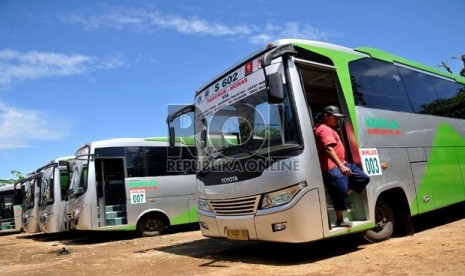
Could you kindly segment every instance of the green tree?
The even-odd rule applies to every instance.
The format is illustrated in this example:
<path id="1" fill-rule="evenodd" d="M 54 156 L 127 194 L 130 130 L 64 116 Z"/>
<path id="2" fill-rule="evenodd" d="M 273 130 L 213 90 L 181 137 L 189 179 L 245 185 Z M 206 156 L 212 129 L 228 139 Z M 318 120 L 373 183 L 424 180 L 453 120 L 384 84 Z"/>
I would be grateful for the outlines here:
<path id="1" fill-rule="evenodd" d="M 13 176 L 14 174 L 14 178 L 6 180 L 7 179 L 0 179 L 0 186 L 3 186 L 9 184 L 13 184 L 18 181 L 24 179 L 25 179 L 24 175 L 20 172 L 16 170 L 12 170 L 11 173 Z"/>
<path id="2" fill-rule="evenodd" d="M 423 105 L 421 113 L 428 114 L 432 114 L 440 116 L 451 117 L 465 119 L 465 88 L 462 88 L 455 96 L 447 99 L 438 99 L 427 105 Z"/>
<path id="3" fill-rule="evenodd" d="M 463 65 L 464 63 L 462 70 L 461 68 L 460 75 L 464 77 L 465 77 L 465 54 L 461 56 L 461 58 L 463 62 Z"/>
<path id="4" fill-rule="evenodd" d="M 442 67 L 448 71 L 448 72 L 452 74 L 453 72 L 449 65 L 448 67 L 448 65 L 447 62 L 442 61 L 440 65 L 438 65 L 438 67 Z M 463 77 L 465 77 L 465 54 L 461 56 L 461 60 L 463 61 L 463 67 L 460 71 L 459 74 Z M 460 59 L 457 57 L 453 57 L 450 59 Z"/>
<path id="5" fill-rule="evenodd" d="M 11 174 L 15 176 L 16 180 L 20 180 L 25 179 L 24 175 L 20 172 L 16 170 L 12 170 L 11 173 Z"/>

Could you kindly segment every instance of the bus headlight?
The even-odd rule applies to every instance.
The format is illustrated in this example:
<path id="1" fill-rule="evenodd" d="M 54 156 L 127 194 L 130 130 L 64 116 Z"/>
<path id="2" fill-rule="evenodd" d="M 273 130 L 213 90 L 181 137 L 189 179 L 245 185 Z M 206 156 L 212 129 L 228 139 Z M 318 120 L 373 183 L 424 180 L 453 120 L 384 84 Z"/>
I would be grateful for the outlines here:
<path id="1" fill-rule="evenodd" d="M 261 204 L 261 209 L 265 209 L 274 207 L 282 205 L 287 203 L 291 201 L 298 192 L 307 186 L 306 182 L 304 181 L 297 184 L 281 190 L 265 194 L 263 196 Z"/>
<path id="2" fill-rule="evenodd" d="M 198 199 L 197 202 L 199 211 L 200 210 L 201 210 L 209 212 L 213 212 L 213 211 L 209 204 L 207 200 L 202 199 Z"/>

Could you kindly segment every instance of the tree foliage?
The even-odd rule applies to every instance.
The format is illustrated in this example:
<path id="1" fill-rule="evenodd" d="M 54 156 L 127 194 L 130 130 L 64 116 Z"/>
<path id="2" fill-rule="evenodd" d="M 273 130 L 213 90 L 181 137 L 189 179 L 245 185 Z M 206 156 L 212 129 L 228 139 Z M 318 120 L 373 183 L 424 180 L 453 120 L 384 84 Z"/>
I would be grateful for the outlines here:
<path id="1" fill-rule="evenodd" d="M 16 170 L 12 170 L 11 173 L 15 177 L 12 179 L 7 179 L 9 180 L 4 179 L 0 179 L 0 186 L 3 186 L 9 184 L 13 184 L 18 181 L 21 180 L 25 179 L 24 175 L 20 172 Z"/>
<path id="2" fill-rule="evenodd" d="M 438 99 L 429 104 L 422 106 L 422 110 L 421 113 L 428 114 L 433 114 L 435 115 L 449 117 L 465 119 L 465 88 L 462 88 L 455 96 L 447 99 Z"/>
<path id="3" fill-rule="evenodd" d="M 465 54 L 461 56 L 461 58 L 463 62 L 464 66 L 463 64 L 464 67 L 461 69 L 460 74 L 461 76 L 465 77 Z"/>

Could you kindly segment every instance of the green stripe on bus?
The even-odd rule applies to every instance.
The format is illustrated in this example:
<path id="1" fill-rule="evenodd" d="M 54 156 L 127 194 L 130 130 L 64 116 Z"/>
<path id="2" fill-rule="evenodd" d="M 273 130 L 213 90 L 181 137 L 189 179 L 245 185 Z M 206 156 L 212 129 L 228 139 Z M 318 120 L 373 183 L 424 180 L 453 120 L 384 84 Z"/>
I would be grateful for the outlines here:
<path id="1" fill-rule="evenodd" d="M 417 189 L 416 195 L 410 208 L 412 215 L 429 211 L 450 205 L 465 200 L 465 138 L 460 135 L 454 128 L 445 123 L 441 123 L 438 128 L 428 159 L 427 166 L 424 171 L 421 181 Z"/>
<path id="2" fill-rule="evenodd" d="M 198 220 L 197 208 L 193 208 L 178 216 L 171 218 L 171 225 L 175 225 L 184 224 L 192 222 L 197 222 Z M 194 220 L 190 219 L 193 218 L 194 218 Z"/>
<path id="3" fill-rule="evenodd" d="M 135 231 L 136 229 L 136 225 L 119 225 L 121 226 L 117 226 L 103 227 L 97 230 L 108 231 Z"/>
<path id="4" fill-rule="evenodd" d="M 187 146 L 195 146 L 195 137 L 176 137 L 175 140 L 175 142 L 181 143 Z M 170 140 L 166 137 L 146 137 L 148 138 L 144 138 L 144 140 L 149 141 L 167 142 Z"/>

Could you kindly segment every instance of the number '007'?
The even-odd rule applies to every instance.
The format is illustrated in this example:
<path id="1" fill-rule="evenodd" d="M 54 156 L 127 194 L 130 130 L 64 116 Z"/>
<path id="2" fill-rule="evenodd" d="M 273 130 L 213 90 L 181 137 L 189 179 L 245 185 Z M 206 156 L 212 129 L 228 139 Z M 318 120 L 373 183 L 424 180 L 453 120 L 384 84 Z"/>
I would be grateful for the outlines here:
<path id="1" fill-rule="evenodd" d="M 144 202 L 144 195 L 142 194 L 136 194 L 132 196 L 133 202 L 136 203 L 140 203 Z"/>

